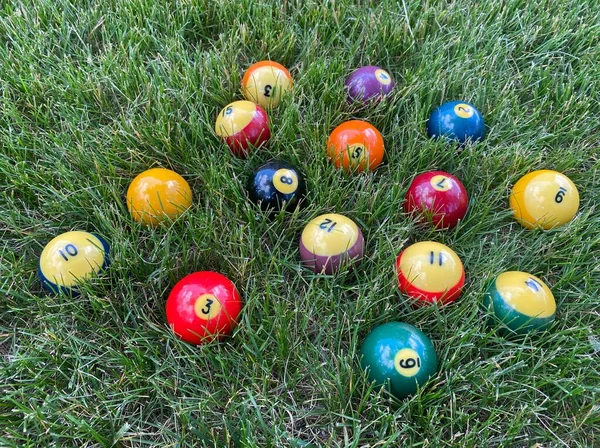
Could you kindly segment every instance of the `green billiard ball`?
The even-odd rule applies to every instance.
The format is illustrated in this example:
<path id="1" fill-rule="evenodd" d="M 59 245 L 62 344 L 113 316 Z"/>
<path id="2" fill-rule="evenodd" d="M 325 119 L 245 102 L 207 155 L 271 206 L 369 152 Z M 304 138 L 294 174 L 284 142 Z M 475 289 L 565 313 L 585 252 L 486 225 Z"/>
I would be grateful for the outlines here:
<path id="1" fill-rule="evenodd" d="M 509 271 L 498 275 L 490 285 L 483 298 L 484 308 L 488 310 L 490 316 L 488 323 L 492 325 L 500 325 L 519 334 L 523 334 L 538 330 L 543 330 L 551 325 L 555 317 L 556 305 L 554 297 L 550 289 L 538 278 L 525 272 L 515 271 Z"/>
<path id="2" fill-rule="evenodd" d="M 394 396 L 399 399 L 403 399 L 417 392 L 418 388 L 423 386 L 437 371 L 437 357 L 434 346 L 428 337 L 420 330 L 409 324 L 397 322 L 391 322 L 376 327 L 366 338 L 361 349 L 361 367 L 367 371 L 369 382 L 375 382 L 377 386 L 384 386 Z"/>

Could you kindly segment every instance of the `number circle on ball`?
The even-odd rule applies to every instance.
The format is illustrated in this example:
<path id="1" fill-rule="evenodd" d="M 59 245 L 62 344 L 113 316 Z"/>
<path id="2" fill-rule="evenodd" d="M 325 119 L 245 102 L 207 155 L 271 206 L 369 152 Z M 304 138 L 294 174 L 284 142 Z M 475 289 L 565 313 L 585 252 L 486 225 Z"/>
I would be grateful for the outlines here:
<path id="1" fill-rule="evenodd" d="M 471 118 L 474 114 L 474 110 L 473 109 L 470 105 L 464 103 L 460 103 L 454 106 L 454 110 L 457 116 L 458 116 L 465 119 Z"/>
<path id="2" fill-rule="evenodd" d="M 395 355 L 394 360 L 394 364 L 396 369 L 398 373 L 405 377 L 412 377 L 416 375 L 419 371 L 421 367 L 421 361 L 419 356 L 417 352 L 410 348 L 403 348 Z"/>
<path id="3" fill-rule="evenodd" d="M 56 292 L 60 289 L 65 290 L 75 290 L 78 283 L 95 275 L 108 266 L 109 260 L 109 246 L 104 239 L 94 234 L 83 231 L 72 231 L 61 234 L 50 241 L 44 248 L 39 260 L 39 273 L 44 286 L 51 291 Z"/>
<path id="4" fill-rule="evenodd" d="M 197 316 L 202 319 L 206 320 L 210 320 L 214 318 L 220 314 L 222 307 L 220 302 L 217 297 L 213 294 L 208 294 L 206 293 L 199 296 L 194 303 L 194 309 Z"/>
<path id="5" fill-rule="evenodd" d="M 446 303 L 453 301 L 459 296 L 464 283 L 465 277 L 463 265 L 457 254 L 450 248 L 440 243 L 428 241 L 413 244 L 403 251 L 397 258 L 396 267 L 401 291 L 413 298 L 430 303 L 439 301 Z"/>
<path id="6" fill-rule="evenodd" d="M 284 194 L 292 194 L 297 190 L 299 181 L 295 171 L 289 169 L 283 168 L 276 171 L 273 177 L 273 184 L 276 189 L 280 192 Z"/>
<path id="7" fill-rule="evenodd" d="M 564 225 L 573 219 L 579 209 L 579 194 L 577 188 L 571 180 L 563 174 L 552 170 L 538 170 L 523 176 L 513 187 L 509 200 L 510 206 L 517 221 L 526 228 L 532 229 L 537 227 L 547 229 Z"/>
<path id="8" fill-rule="evenodd" d="M 381 84 L 388 86 L 392 83 L 392 79 L 388 72 L 382 69 L 377 69 L 375 72 L 375 76 Z"/>

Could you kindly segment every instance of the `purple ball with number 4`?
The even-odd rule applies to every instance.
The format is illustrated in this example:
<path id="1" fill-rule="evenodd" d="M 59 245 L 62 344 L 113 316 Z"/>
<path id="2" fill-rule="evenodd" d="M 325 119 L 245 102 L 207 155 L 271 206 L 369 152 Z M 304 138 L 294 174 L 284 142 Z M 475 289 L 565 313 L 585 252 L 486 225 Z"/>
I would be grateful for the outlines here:
<path id="1" fill-rule="evenodd" d="M 345 82 L 345 88 L 349 102 L 358 102 L 367 103 L 381 99 L 386 96 L 392 91 L 394 84 L 392 77 L 386 70 L 376 66 L 364 66 L 353 71 Z"/>

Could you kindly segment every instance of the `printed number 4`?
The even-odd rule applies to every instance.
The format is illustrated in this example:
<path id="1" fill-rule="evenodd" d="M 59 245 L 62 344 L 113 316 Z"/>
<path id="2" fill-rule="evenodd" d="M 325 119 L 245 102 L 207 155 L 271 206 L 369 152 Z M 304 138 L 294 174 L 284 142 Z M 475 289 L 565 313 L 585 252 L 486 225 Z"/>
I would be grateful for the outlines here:
<path id="1" fill-rule="evenodd" d="M 333 221 L 330 219 L 325 219 L 319 226 L 320 229 L 327 230 L 327 232 L 331 232 L 337 223 L 338 222 Z"/>

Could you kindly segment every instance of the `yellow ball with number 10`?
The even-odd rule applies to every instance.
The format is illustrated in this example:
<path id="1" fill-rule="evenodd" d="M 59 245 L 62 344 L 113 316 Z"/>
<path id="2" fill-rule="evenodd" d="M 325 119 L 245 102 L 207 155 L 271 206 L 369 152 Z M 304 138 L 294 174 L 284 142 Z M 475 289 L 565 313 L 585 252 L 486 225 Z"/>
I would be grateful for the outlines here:
<path id="1" fill-rule="evenodd" d="M 538 228 L 548 229 L 566 224 L 573 219 L 579 208 L 579 194 L 576 186 L 566 175 L 550 170 L 539 170 L 530 173 L 521 178 L 514 186 L 509 199 L 509 203 L 516 219 L 520 224 L 529 229 Z"/>

